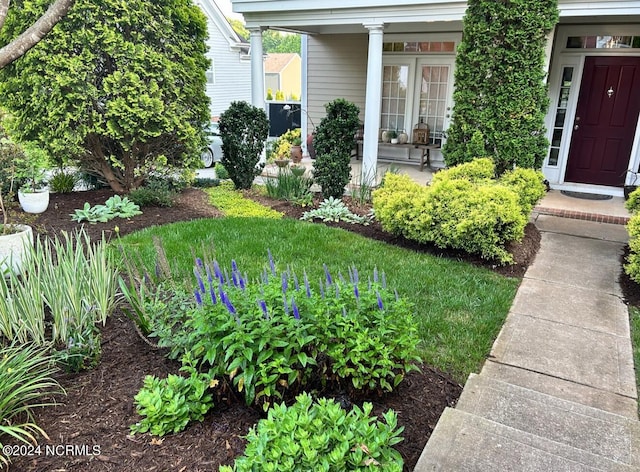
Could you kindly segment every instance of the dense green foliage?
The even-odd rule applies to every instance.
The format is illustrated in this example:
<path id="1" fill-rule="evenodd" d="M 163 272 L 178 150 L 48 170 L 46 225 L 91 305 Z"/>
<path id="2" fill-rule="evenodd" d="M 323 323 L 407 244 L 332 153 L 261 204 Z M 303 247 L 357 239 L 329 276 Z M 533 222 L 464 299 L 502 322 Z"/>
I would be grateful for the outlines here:
<path id="1" fill-rule="evenodd" d="M 343 196 L 344 190 L 350 179 L 350 164 L 351 152 L 355 145 L 355 134 L 359 126 L 359 108 L 354 104 L 343 99 L 337 99 L 325 105 L 326 115 L 321 121 L 317 128 L 313 140 L 316 156 L 314 168 L 314 180 L 320 185 L 324 198 L 332 197 L 339 199 Z"/>
<path id="2" fill-rule="evenodd" d="M 305 273 L 300 278 L 289 269 L 279 272 L 273 259 L 263 273 L 259 282 L 251 283 L 233 260 L 231 271 L 222 270 L 217 262 L 205 263 L 198 259 L 194 268 L 196 279 L 192 308 L 150 316 L 154 336 L 159 336 L 159 346 L 170 347 L 170 356 L 194 359 L 196 364 L 244 396 L 247 404 L 260 404 L 266 410 L 275 399 L 290 398 L 310 385 L 314 388 L 330 386 L 336 388 L 361 391 L 390 391 L 402 381 L 405 373 L 415 369 L 418 339 L 413 314 L 414 307 L 387 289 L 384 275 L 374 271 L 373 278 L 361 281 L 355 267 L 349 268 L 349 282 L 340 276 L 334 278 L 326 267 L 323 279 L 312 284 Z M 156 297 L 147 290 L 145 297 L 155 304 Z M 177 300 L 183 300 L 183 294 L 177 293 Z"/>
<path id="3" fill-rule="evenodd" d="M 211 380 L 208 375 L 200 373 L 187 362 L 181 369 L 189 373 L 189 377 L 184 377 L 180 375 L 169 374 L 167 378 L 162 379 L 149 375 L 145 377 L 143 387 L 134 398 L 137 412 L 144 418 L 140 421 L 129 428 L 133 434 L 149 432 L 153 435 L 162 436 L 184 430 L 190 421 L 201 421 L 206 413 L 213 405 L 212 395 L 208 392 L 211 384 Z"/>
<path id="4" fill-rule="evenodd" d="M 249 189 L 253 183 L 255 177 L 260 174 L 264 164 L 258 165 L 268 134 L 268 119 L 265 110 L 253 106 L 245 102 L 232 102 L 228 109 L 221 114 L 219 124 L 220 133 L 223 142 L 222 146 L 223 154 L 221 162 L 237 189 Z"/>
<path id="5" fill-rule="evenodd" d="M 409 177 L 390 174 L 386 177 L 384 187 L 375 191 L 373 203 L 376 216 L 386 230 L 420 242 L 432 243 L 439 247 L 460 249 L 472 254 L 477 254 L 486 259 L 494 259 L 502 263 L 512 262 L 512 257 L 505 248 L 508 242 L 522 240 L 530 211 L 544 193 L 543 177 L 540 172 L 527 169 L 518 169 L 508 172 L 499 180 L 487 178 L 494 174 L 492 161 L 486 158 L 459 165 L 438 173 L 429 187 L 423 187 L 412 181 Z"/>
<path id="6" fill-rule="evenodd" d="M 501 174 L 515 166 L 539 169 L 546 154 L 548 145 L 545 135 L 544 117 L 548 106 L 548 100 L 545 82 L 545 51 L 548 33 L 558 21 L 557 0 L 470 0 L 464 17 L 463 36 L 456 59 L 453 121 L 447 132 L 447 141 L 443 149 L 446 163 L 451 166 L 477 158 L 491 156 L 496 164 L 497 173 Z"/>
<path id="7" fill-rule="evenodd" d="M 627 231 L 629 235 L 629 254 L 627 257 L 627 262 L 624 266 L 624 269 L 631 279 L 640 284 L 640 213 L 638 210 L 640 207 L 640 189 L 637 189 L 629 195 L 629 199 L 625 202 L 625 206 L 632 214 L 627 226 Z"/>
<path id="8" fill-rule="evenodd" d="M 403 427 L 397 427 L 397 415 L 391 410 L 383 414 L 384 423 L 371 415 L 373 408 L 370 403 L 365 403 L 362 408 L 355 406 L 348 412 L 332 399 L 320 399 L 315 403 L 308 394 L 301 394 L 289 408 L 284 404 L 275 406 L 270 410 L 267 418 L 259 421 L 256 427 L 252 428 L 247 436 L 248 442 L 243 456 L 236 459 L 233 467 L 225 466 L 220 468 L 221 472 L 345 471 L 370 470 L 382 470 L 390 472 L 399 472 L 403 470 L 403 461 L 401 455 L 391 447 L 400 442 Z"/>
<path id="9" fill-rule="evenodd" d="M 150 172 L 166 166 L 181 171 L 198 165 L 200 152 L 206 141 L 204 128 L 209 119 L 208 100 L 205 94 L 205 72 L 208 67 L 205 41 L 207 32 L 205 15 L 189 0 L 105 0 L 98 2 L 78 0 L 70 12 L 51 33 L 22 58 L 0 71 L 0 93 L 2 105 L 10 109 L 15 119 L 14 131 L 21 140 L 37 142 L 59 161 L 69 157 L 77 159 L 82 168 L 103 177 L 114 190 L 124 192 L 139 187 Z M 46 0 L 26 0 L 13 6 L 0 33 L 0 44 L 5 44 L 41 14 L 50 2 Z"/>

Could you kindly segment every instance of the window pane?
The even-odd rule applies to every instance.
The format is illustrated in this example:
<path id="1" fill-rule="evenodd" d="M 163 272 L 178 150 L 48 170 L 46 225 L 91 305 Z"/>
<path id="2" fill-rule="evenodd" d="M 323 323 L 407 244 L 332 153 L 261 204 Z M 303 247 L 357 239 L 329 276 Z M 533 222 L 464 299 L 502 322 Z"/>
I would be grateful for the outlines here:
<path id="1" fill-rule="evenodd" d="M 551 166 L 557 166 L 558 162 L 559 150 L 558 148 L 551 148 L 549 157 L 548 161 L 548 165 Z"/>

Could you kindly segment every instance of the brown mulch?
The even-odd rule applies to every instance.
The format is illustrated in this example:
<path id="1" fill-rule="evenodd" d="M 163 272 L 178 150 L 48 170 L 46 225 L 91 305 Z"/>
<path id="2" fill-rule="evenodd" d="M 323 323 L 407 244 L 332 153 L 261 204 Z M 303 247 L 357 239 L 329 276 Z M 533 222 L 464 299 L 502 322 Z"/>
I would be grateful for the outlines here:
<path id="1" fill-rule="evenodd" d="M 132 399 L 140 388 L 145 375 L 165 376 L 178 371 L 179 363 L 166 359 L 164 351 L 152 348 L 138 336 L 130 320 L 118 311 L 108 321 L 102 332 L 102 360 L 94 370 L 78 374 L 59 374 L 58 379 L 68 395 L 57 397 L 58 406 L 35 410 L 35 421 L 48 433 L 50 440 L 40 439 L 41 451 L 30 456 L 14 457 L 10 470 L 21 471 L 175 471 L 217 471 L 220 464 L 231 464 L 236 456 L 242 453 L 245 443 L 243 437 L 261 416 L 260 412 L 231 401 L 218 403 L 202 423 L 191 424 L 185 431 L 159 439 L 146 435 L 129 436 L 129 426 L 139 420 Z M 374 405 L 376 414 L 393 408 L 398 414 L 399 424 L 404 427 L 404 441 L 397 446 L 405 461 L 405 470 L 412 470 L 444 408 L 455 405 L 462 389 L 451 377 L 428 366 L 423 366 L 421 372 L 412 372 L 393 394 L 368 398 Z M 85 224 L 85 229 L 92 239 L 99 238 L 104 230 L 107 239 L 113 237 L 116 224 L 123 235 L 149 226 L 201 218 L 218 217 L 222 214 L 207 203 L 207 195 L 199 189 L 189 189 L 183 193 L 172 208 L 144 208 L 142 215 L 126 220 L 117 219 L 107 223 Z M 369 226 L 333 224 L 369 237 L 416 250 L 470 261 L 509 276 L 521 277 L 539 248 L 540 236 L 533 225 L 528 225 L 524 241 L 511 249 L 517 263 L 512 266 L 499 267 L 461 253 L 439 250 L 389 235 L 376 223 Z M 60 195 L 52 194 L 49 209 L 35 220 L 35 228 L 41 234 L 53 235 L 76 230 L 80 225 L 71 221 L 70 214 L 88 202 L 92 205 L 101 204 L 114 193 L 108 189 Z M 292 217 L 299 217 L 304 210 L 284 202 L 278 202 L 251 194 L 250 196 Z M 98 446 L 99 454 L 86 454 L 59 447 L 70 445 L 80 448 Z M 352 204 L 353 211 L 364 213 L 369 209 Z M 46 450 L 44 445 L 57 446 L 52 450 Z"/>

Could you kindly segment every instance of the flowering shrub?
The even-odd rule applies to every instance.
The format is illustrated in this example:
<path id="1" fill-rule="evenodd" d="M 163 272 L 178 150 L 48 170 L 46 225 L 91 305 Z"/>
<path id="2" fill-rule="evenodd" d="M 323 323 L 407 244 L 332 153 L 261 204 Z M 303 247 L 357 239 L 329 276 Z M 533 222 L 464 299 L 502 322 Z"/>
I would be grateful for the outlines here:
<path id="1" fill-rule="evenodd" d="M 325 265 L 324 277 L 312 286 L 305 272 L 300 278 L 288 268 L 279 274 L 270 255 L 269 268 L 264 271 L 258 283 L 250 283 L 233 261 L 230 272 L 220 268 L 217 262 L 205 263 L 198 259 L 194 271 L 197 283 L 194 292 L 196 306 L 186 314 L 184 323 L 163 331 L 162 345 L 170 345 L 174 355 L 188 354 L 200 362 L 199 370 L 208 369 L 211 375 L 226 380 L 228 387 L 242 394 L 247 404 L 261 404 L 266 410 L 274 399 L 297 393 L 315 381 L 314 387 L 335 386 L 348 389 L 390 391 L 401 382 L 407 372 L 416 369 L 413 361 L 419 361 L 416 348 L 419 341 L 412 315 L 412 306 L 387 289 L 384 275 L 374 271 L 373 280 L 361 281 L 356 268 L 350 268 L 348 282 L 340 274 L 335 280 Z"/>
<path id="2" fill-rule="evenodd" d="M 403 428 L 397 428 L 397 417 L 393 409 L 384 414 L 384 423 L 371 416 L 372 405 L 366 402 L 361 409 L 356 406 L 348 412 L 333 400 L 321 399 L 314 403 L 308 394 L 301 394 L 296 398 L 296 403 L 289 407 L 284 404 L 274 406 L 269 412 L 267 418 L 259 421 L 256 427 L 251 429 L 247 437 L 248 443 L 243 456 L 236 459 L 233 467 L 221 466 L 220 472 L 278 471 L 287 470 L 342 471 L 369 470 L 402 471 L 403 465 L 402 456 L 391 447 L 400 442 Z"/>

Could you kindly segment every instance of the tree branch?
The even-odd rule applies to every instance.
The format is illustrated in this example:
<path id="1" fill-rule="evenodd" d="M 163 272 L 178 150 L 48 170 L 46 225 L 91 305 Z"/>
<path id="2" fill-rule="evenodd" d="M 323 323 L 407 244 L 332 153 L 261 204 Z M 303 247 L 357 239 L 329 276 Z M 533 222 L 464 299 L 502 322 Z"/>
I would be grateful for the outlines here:
<path id="1" fill-rule="evenodd" d="M 48 34 L 53 28 L 67 13 L 74 4 L 76 0 L 56 0 L 49 7 L 45 13 L 30 27 L 10 43 L 0 49 L 0 70 L 22 56 Z M 5 5 L 8 9 L 9 0 L 1 0 L 0 7 L 0 15 Z M 4 22 L 4 18 L 0 21 Z"/>
<path id="2" fill-rule="evenodd" d="M 0 29 L 3 27 L 5 22 L 9 7 L 10 0 L 0 0 Z"/>

